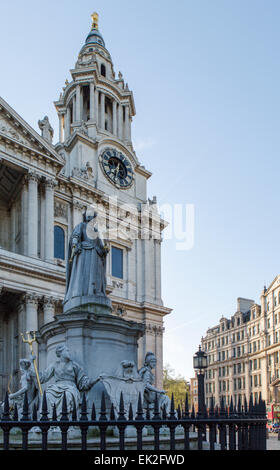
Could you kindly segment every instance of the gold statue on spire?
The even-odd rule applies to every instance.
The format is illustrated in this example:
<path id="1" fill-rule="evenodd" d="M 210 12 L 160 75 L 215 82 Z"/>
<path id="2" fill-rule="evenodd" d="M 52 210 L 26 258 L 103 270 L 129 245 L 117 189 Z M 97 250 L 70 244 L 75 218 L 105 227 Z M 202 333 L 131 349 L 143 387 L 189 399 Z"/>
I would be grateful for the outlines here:
<path id="1" fill-rule="evenodd" d="M 91 16 L 92 20 L 92 28 L 90 29 L 97 29 L 98 31 L 98 20 L 99 16 L 98 13 L 94 12 Z"/>

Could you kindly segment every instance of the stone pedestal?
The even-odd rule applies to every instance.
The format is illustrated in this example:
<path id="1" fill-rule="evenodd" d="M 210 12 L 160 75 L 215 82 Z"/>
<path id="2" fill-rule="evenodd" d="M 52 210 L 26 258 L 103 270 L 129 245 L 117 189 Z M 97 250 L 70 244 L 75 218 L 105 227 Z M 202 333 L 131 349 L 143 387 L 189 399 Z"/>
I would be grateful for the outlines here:
<path id="1" fill-rule="evenodd" d="M 73 360 L 83 367 L 86 374 L 91 378 L 96 378 L 100 375 L 114 375 L 122 360 L 127 360 L 134 361 L 137 366 L 138 359 L 138 339 L 144 334 L 143 325 L 132 321 L 125 320 L 107 313 L 94 313 L 82 311 L 74 311 L 70 314 L 61 314 L 56 316 L 54 321 L 45 325 L 39 330 L 40 354 L 45 354 L 44 363 L 48 365 L 56 361 L 56 348 L 59 344 L 66 343 L 71 353 Z M 90 408 L 94 400 L 97 412 L 100 410 L 102 391 L 106 392 L 102 383 L 97 383 L 87 394 L 88 404 Z M 109 412 L 110 406 L 109 397 L 106 395 L 106 407 Z"/>

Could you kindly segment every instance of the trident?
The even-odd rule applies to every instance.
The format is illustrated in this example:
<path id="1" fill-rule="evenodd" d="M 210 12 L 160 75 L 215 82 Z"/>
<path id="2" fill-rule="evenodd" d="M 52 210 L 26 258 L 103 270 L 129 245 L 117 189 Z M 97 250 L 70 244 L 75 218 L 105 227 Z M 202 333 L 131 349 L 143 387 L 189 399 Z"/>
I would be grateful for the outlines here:
<path id="1" fill-rule="evenodd" d="M 23 333 L 21 333 L 22 339 L 24 343 L 28 343 L 30 348 L 30 351 L 33 357 L 34 352 L 33 351 L 33 346 L 32 344 L 35 340 L 36 342 L 36 336 L 34 331 L 33 333 L 33 337 L 32 339 L 31 332 L 27 331 L 29 332 L 26 332 L 27 336 L 27 339 L 25 339 Z M 40 394 L 42 397 L 42 390 L 37 367 L 36 360 L 37 359 L 33 358 L 34 367 Z"/>

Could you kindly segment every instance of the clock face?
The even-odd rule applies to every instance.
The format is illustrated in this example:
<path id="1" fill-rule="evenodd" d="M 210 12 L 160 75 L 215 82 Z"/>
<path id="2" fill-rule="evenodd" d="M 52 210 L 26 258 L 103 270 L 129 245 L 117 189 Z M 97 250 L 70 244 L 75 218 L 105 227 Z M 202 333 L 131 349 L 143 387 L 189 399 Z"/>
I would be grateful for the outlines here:
<path id="1" fill-rule="evenodd" d="M 100 157 L 101 166 L 105 174 L 110 181 L 120 189 L 126 189 L 132 185 L 133 179 L 133 172 L 131 164 L 127 157 L 120 152 L 115 149 L 108 148 L 103 151 Z"/>

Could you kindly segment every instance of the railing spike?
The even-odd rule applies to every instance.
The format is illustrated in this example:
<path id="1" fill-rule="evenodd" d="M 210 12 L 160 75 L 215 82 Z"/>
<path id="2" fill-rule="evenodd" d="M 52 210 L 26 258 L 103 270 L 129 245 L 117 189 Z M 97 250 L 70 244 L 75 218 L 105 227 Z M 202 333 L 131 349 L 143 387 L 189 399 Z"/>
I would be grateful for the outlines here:
<path id="1" fill-rule="evenodd" d="M 80 420 L 82 421 L 86 421 L 88 420 L 87 411 L 87 406 L 86 395 L 87 394 L 83 393 L 82 400 L 81 409 L 81 413 Z"/>
<path id="2" fill-rule="evenodd" d="M 189 417 L 189 404 L 188 393 L 186 393 L 185 402 L 185 407 L 183 417 L 184 419 L 188 419 Z"/>
<path id="3" fill-rule="evenodd" d="M 56 404 L 54 403 L 52 411 L 52 421 L 57 421 L 57 415 L 56 408 Z"/>
<path id="4" fill-rule="evenodd" d="M 148 420 L 149 422 L 150 418 L 150 412 L 149 405 L 146 410 L 146 420 Z"/>
<path id="5" fill-rule="evenodd" d="M 129 415 L 128 419 L 131 421 L 133 420 L 133 410 L 132 405 L 130 402 L 129 411 Z"/>
<path id="6" fill-rule="evenodd" d="M 62 405 L 62 410 L 61 421 L 68 421 L 68 417 L 67 402 L 65 390 L 63 394 Z"/>
<path id="7" fill-rule="evenodd" d="M 2 420 L 6 421 L 9 420 L 10 420 L 10 409 L 8 393 L 6 393 L 5 396 L 4 403 L 4 407 L 2 416 Z"/>
<path id="8" fill-rule="evenodd" d="M 189 399 L 188 394 L 186 391 L 185 404 L 184 417 L 186 417 L 186 419 L 189 415 Z"/>
<path id="9" fill-rule="evenodd" d="M 166 405 L 164 403 L 162 413 L 162 419 L 165 420 L 167 419 Z"/>
<path id="10" fill-rule="evenodd" d="M 245 394 L 244 401 L 244 412 L 246 415 L 248 411 L 247 400 L 246 395 Z"/>
<path id="11" fill-rule="evenodd" d="M 92 421 L 95 421 L 96 419 L 96 414 L 95 405 L 93 401 L 92 405 L 91 418 Z"/>
<path id="12" fill-rule="evenodd" d="M 159 406 L 158 399 L 158 395 L 156 392 L 155 397 L 154 407 L 153 418 L 155 420 L 160 419 Z"/>
<path id="13" fill-rule="evenodd" d="M 77 421 L 77 411 L 76 402 L 75 399 L 73 403 L 72 416 L 72 421 Z"/>
<path id="14" fill-rule="evenodd" d="M 240 416 L 242 412 L 241 399 L 240 395 L 239 394 L 238 401 L 238 414 L 240 414 Z"/>
<path id="15" fill-rule="evenodd" d="M 110 419 L 111 421 L 115 421 L 116 417 L 115 419 L 115 411 L 113 403 L 111 405 L 110 415 Z"/>
<path id="16" fill-rule="evenodd" d="M 25 390 L 24 397 L 22 412 L 22 417 L 21 421 L 24 421 L 29 420 L 29 407 L 27 393 Z"/>
<path id="17" fill-rule="evenodd" d="M 14 408 L 13 419 L 14 421 L 18 421 L 18 408 L 16 402 Z"/>
<path id="18" fill-rule="evenodd" d="M 48 410 L 47 403 L 46 394 L 45 390 L 43 394 L 42 405 L 41 417 L 40 421 L 47 421 L 48 419 Z"/>
<path id="19" fill-rule="evenodd" d="M 142 397 L 140 392 L 139 391 L 138 400 L 137 409 L 137 413 L 135 419 L 139 421 L 144 419 L 142 403 Z M 150 413 L 148 417 L 147 419 L 150 419 Z M 147 412 L 149 413 L 148 409 Z"/>
<path id="20" fill-rule="evenodd" d="M 233 399 L 231 395 L 230 401 L 229 412 L 229 416 L 232 416 L 234 412 L 233 403 Z"/>
<path id="21" fill-rule="evenodd" d="M 210 399 L 210 406 L 209 413 L 209 417 L 213 417 L 214 415 L 214 399 L 213 394 Z"/>
<path id="22" fill-rule="evenodd" d="M 123 393 L 121 392 L 120 396 L 119 413 L 118 417 L 118 421 L 122 421 L 126 419 L 125 416 L 125 411 L 124 404 Z"/>
<path id="23" fill-rule="evenodd" d="M 191 419 L 195 419 L 195 413 L 194 404 L 192 404 Z"/>
<path id="24" fill-rule="evenodd" d="M 176 417 L 175 409 L 174 398 L 174 394 L 172 393 L 171 399 L 170 414 L 170 419 L 175 419 Z"/>
<path id="25" fill-rule="evenodd" d="M 177 412 L 177 416 L 180 421 L 182 417 L 181 409 L 180 405 L 178 405 Z"/>
<path id="26" fill-rule="evenodd" d="M 104 391 L 102 392 L 101 403 L 100 418 L 98 418 L 102 421 L 106 421 L 107 420 L 106 409 L 105 395 Z"/>
<path id="27" fill-rule="evenodd" d="M 37 421 L 37 408 L 35 403 L 33 404 L 32 417 L 32 421 Z"/>

